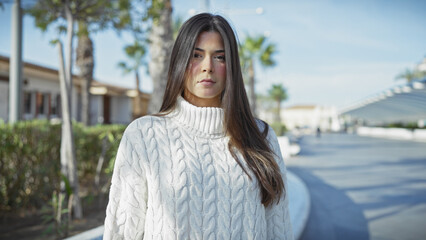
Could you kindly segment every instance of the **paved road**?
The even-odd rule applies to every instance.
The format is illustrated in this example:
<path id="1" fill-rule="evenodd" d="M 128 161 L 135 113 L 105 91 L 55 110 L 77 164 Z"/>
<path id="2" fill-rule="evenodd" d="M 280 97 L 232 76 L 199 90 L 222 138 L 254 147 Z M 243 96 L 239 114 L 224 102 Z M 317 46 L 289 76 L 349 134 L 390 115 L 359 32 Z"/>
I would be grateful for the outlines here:
<path id="1" fill-rule="evenodd" d="M 352 239 L 356 240 L 373 239 L 382 240 L 426 239 L 426 143 L 371 138 L 342 134 L 323 134 L 320 139 L 313 136 L 305 136 L 300 143 L 302 150 L 299 156 L 287 159 L 287 167 L 302 179 L 308 187 L 311 197 L 311 210 L 309 219 L 301 239 L 306 240 L 333 240 L 338 239 L 348 240 Z"/>

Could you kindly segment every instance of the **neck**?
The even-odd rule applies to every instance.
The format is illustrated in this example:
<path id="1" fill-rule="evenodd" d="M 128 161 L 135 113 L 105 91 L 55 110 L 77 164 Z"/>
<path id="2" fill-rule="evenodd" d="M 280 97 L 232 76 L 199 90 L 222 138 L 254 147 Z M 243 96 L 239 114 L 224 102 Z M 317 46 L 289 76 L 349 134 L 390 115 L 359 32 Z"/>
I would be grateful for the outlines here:
<path id="1" fill-rule="evenodd" d="M 184 99 L 191 104 L 198 107 L 221 107 L 221 104 L 220 95 L 217 96 L 213 98 L 201 98 L 196 96 L 190 92 L 185 89 L 184 92 Z"/>

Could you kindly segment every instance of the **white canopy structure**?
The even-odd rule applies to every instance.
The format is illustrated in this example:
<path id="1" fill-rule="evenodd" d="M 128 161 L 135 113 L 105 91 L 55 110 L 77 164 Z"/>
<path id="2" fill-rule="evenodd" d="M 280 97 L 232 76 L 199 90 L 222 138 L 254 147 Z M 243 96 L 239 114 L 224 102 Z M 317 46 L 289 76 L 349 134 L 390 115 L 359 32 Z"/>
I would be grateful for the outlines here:
<path id="1" fill-rule="evenodd" d="M 340 112 L 340 115 L 348 115 L 353 119 L 361 119 L 373 124 L 378 123 L 405 122 L 416 122 L 422 119 L 426 119 L 426 78 L 412 82 L 385 91 L 375 96 L 362 101 L 348 108 L 344 109 Z"/>

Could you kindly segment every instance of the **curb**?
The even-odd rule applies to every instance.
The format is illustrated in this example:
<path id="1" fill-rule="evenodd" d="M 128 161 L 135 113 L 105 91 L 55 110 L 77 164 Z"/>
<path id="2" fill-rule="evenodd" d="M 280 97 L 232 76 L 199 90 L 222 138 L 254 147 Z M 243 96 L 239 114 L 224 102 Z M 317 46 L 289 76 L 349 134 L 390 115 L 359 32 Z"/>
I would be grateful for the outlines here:
<path id="1" fill-rule="evenodd" d="M 68 238 L 62 239 L 65 240 L 102 240 L 103 237 L 104 227 L 103 225 L 95 228 L 81 233 Z"/>
<path id="2" fill-rule="evenodd" d="M 309 216 L 310 208 L 310 195 L 306 185 L 301 179 L 291 172 L 287 171 L 288 190 L 289 198 L 289 204 L 290 218 L 292 223 L 294 238 L 296 240 L 300 238 L 304 230 Z"/>

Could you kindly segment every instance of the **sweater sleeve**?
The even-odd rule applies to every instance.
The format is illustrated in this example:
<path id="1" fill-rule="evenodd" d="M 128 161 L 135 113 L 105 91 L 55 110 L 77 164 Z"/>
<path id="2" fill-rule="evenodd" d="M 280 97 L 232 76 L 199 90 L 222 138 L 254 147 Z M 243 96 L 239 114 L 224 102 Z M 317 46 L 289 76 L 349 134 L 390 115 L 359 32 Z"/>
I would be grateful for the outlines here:
<path id="1" fill-rule="evenodd" d="M 127 129 L 124 134 L 119 146 L 116 158 L 112 177 L 112 181 L 109 196 L 109 200 L 106 212 L 106 217 L 104 227 L 104 239 L 142 239 L 144 234 L 144 230 L 147 202 L 147 182 L 145 172 L 141 163 L 140 154 L 141 148 L 138 143 L 138 151 L 135 151 L 135 147 L 132 143 L 132 130 Z"/>
<path id="2" fill-rule="evenodd" d="M 286 176 L 286 169 L 281 152 L 279 145 L 278 140 L 272 128 L 269 128 L 268 139 L 271 147 L 275 155 L 276 160 L 281 172 L 284 184 L 285 184 L 285 193 L 281 197 L 279 203 L 275 202 L 267 207 L 265 211 L 267 226 L 267 239 L 275 239 L 290 240 L 294 239 L 290 217 L 289 211 L 289 207 L 288 186 Z"/>

